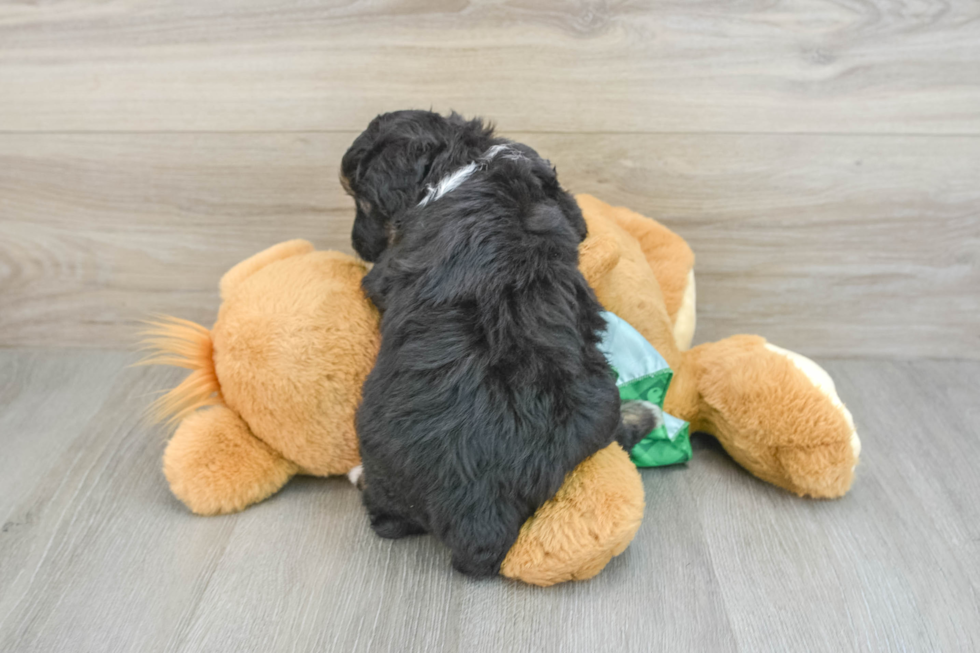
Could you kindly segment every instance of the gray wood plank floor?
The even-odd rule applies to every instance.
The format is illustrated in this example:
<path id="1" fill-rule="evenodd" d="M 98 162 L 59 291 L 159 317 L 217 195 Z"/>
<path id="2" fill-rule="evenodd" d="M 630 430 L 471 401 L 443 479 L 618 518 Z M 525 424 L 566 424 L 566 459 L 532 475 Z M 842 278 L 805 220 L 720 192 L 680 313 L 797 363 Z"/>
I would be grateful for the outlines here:
<path id="1" fill-rule="evenodd" d="M 967 651 L 980 649 L 980 479 L 975 471 L 980 455 L 980 362 L 825 360 L 854 414 L 865 446 L 853 492 L 837 502 L 799 500 L 757 481 L 736 467 L 710 438 L 697 438 L 694 461 L 684 467 L 643 471 L 648 506 L 643 526 L 629 549 L 594 580 L 542 590 L 501 580 L 475 582 L 451 571 L 447 552 L 430 537 L 384 542 L 370 532 L 355 489 L 340 479 L 294 479 L 281 494 L 236 516 L 192 517 L 169 493 L 159 468 L 166 432 L 141 425 L 140 412 L 151 394 L 174 383 L 179 371 L 125 367 L 134 356 L 110 351 L 0 349 L 0 651 L 656 651 Z"/>

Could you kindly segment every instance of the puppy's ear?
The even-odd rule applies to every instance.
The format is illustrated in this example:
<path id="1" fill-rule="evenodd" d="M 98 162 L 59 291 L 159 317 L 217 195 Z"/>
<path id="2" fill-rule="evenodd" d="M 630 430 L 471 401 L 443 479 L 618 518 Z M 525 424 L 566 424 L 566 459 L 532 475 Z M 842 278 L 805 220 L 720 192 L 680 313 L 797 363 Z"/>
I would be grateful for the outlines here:
<path id="1" fill-rule="evenodd" d="M 564 217 L 572 227 L 578 237 L 579 243 L 587 237 L 587 226 L 577 203 L 571 195 L 561 187 L 558 181 L 556 168 L 547 160 L 542 158 L 530 148 L 525 148 L 535 155 L 532 159 L 532 173 L 539 180 L 546 195 L 556 203 Z"/>
<path id="2" fill-rule="evenodd" d="M 385 219 L 372 214 L 373 211 L 363 211 L 361 204 L 366 201 L 360 200 L 352 231 L 352 246 L 363 260 L 373 262 L 377 260 L 388 246 L 388 237 Z"/>
<path id="3" fill-rule="evenodd" d="M 397 264 L 390 256 L 380 256 L 379 259 L 362 279 L 361 284 L 365 294 L 380 312 L 384 312 L 387 308 L 389 294 L 392 289 L 393 281 L 398 269 Z"/>
<path id="4" fill-rule="evenodd" d="M 578 206 L 573 199 L 570 204 L 563 201 L 561 195 L 568 195 L 562 191 L 553 201 L 541 202 L 532 209 L 526 220 L 525 226 L 529 232 L 542 235 L 547 234 L 567 233 L 569 225 L 576 236 L 578 243 L 584 241 L 587 235 L 587 228 Z"/>
<path id="5" fill-rule="evenodd" d="M 562 228 L 565 218 L 563 213 L 556 203 L 548 202 L 543 202 L 536 205 L 531 211 L 526 220 L 526 229 L 532 233 L 539 234 L 545 234 L 555 232 Z"/>
<path id="6" fill-rule="evenodd" d="M 580 208 L 575 200 L 570 194 L 559 186 L 555 199 L 563 214 L 570 224 L 578 237 L 580 243 L 584 241 L 588 234 L 588 229 Z"/>
<path id="7" fill-rule="evenodd" d="M 446 167 L 446 162 L 450 155 L 446 141 L 430 137 L 421 140 L 412 153 L 411 162 L 414 173 L 414 185 L 420 195 L 415 199 L 420 202 L 427 186 L 436 180 L 429 179 L 430 173 L 433 169 L 439 170 Z"/>

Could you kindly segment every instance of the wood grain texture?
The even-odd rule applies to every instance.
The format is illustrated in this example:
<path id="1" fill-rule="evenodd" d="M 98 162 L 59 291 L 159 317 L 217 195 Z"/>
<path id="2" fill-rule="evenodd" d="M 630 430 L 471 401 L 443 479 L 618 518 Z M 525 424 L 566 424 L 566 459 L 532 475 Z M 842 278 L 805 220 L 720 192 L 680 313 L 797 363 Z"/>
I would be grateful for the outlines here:
<path id="1" fill-rule="evenodd" d="M 6 522 L 11 509 L 23 500 L 36 478 L 43 476 L 58 459 L 53 453 L 67 447 L 79 429 L 65 430 L 65 425 L 74 421 L 79 426 L 89 420 L 102 406 L 108 392 L 115 383 L 121 366 L 131 357 L 120 353 L 94 351 L 74 354 L 63 358 L 41 350 L 25 350 L 8 353 L 0 358 L 0 504 L 0 523 Z"/>
<path id="2" fill-rule="evenodd" d="M 843 0 L 719 3 L 526 0 L 364 0 L 290 3 L 253 0 L 66 0 L 0 3 L 0 651 L 590 651 L 980 651 L 980 428 L 980 75 L 980 6 L 976 2 Z M 182 376 L 178 370 L 127 369 L 139 320 L 156 311 L 211 324 L 218 308 L 217 281 L 227 268 L 268 245 L 296 236 L 348 252 L 353 205 L 336 183 L 339 156 L 378 111 L 429 106 L 493 118 L 505 134 L 533 145 L 557 164 L 564 185 L 659 218 L 689 240 L 698 257 L 699 342 L 750 331 L 812 356 L 975 359 L 938 361 L 826 360 L 856 420 L 865 448 L 852 493 L 834 503 L 797 500 L 741 472 L 711 439 L 696 437 L 694 461 L 684 467 L 643 471 L 647 516 L 632 546 L 593 581 L 541 590 L 498 580 L 475 582 L 451 572 L 448 553 L 430 537 L 384 542 L 371 534 L 357 493 L 345 480 L 297 478 L 275 497 L 236 516 L 194 518 L 169 493 L 159 466 L 166 433 L 140 424 L 143 405 Z"/>
<path id="3" fill-rule="evenodd" d="M 975 411 L 979 400 L 962 392 L 946 396 L 941 389 L 962 382 L 974 384 L 980 369 L 976 363 L 828 361 L 826 366 L 854 417 L 862 442 L 862 457 L 853 491 L 840 501 L 785 503 L 784 495 L 741 472 L 734 480 L 738 486 L 756 486 L 753 492 L 736 492 L 718 477 L 730 470 L 731 460 L 719 449 L 695 451 L 695 460 L 716 469 L 711 473 L 689 476 L 702 520 L 716 526 L 706 535 L 732 625 L 742 650 L 941 651 L 974 650 L 980 643 L 977 624 L 980 559 L 974 508 L 964 508 L 959 497 L 974 496 L 979 486 L 972 468 L 980 455 L 980 428 L 963 416 Z"/>
<path id="4" fill-rule="evenodd" d="M 689 240 L 697 255 L 699 342 L 743 332 L 758 333 L 783 346 L 817 355 L 980 357 L 980 137 L 666 134 L 634 135 L 516 133 L 510 135 L 531 144 L 555 163 L 566 186 L 657 217 Z M 133 342 L 139 319 L 157 311 L 211 324 L 218 308 L 217 280 L 232 265 L 271 244 L 294 237 L 310 238 L 318 247 L 348 250 L 353 207 L 336 181 L 338 161 L 355 134 L 118 134 L 0 135 L 0 345 L 71 345 L 118 347 Z"/>
<path id="5" fill-rule="evenodd" d="M 839 132 L 980 134 L 980 8 L 975 2 L 857 0 L 714 3 L 529 0 L 387 0 L 313 3 L 168 0 L 108 2 L 0 3 L 0 129 L 20 131 L 61 130 L 355 130 L 380 111 L 407 107 L 449 109 L 492 116 L 507 130 L 646 132 Z"/>
<path id="6" fill-rule="evenodd" d="M 499 580 L 473 581 L 452 572 L 447 551 L 428 536 L 387 542 L 371 534 L 356 491 L 343 479 L 295 479 L 278 495 L 235 516 L 195 518 L 169 495 L 159 466 L 165 434 L 139 425 L 139 414 L 149 395 L 176 382 L 179 371 L 124 368 L 133 356 L 113 352 L 0 350 L 4 445 L 10 444 L 8 427 L 35 429 L 47 443 L 39 448 L 13 442 L 17 463 L 34 471 L 18 478 L 19 494 L 7 502 L 0 538 L 0 650 L 9 651 L 458 651 L 462 653 L 590 651 L 967 651 L 980 647 L 980 554 L 975 463 L 980 455 L 980 401 L 973 390 L 980 381 L 980 362 L 825 361 L 855 418 L 865 449 L 852 492 L 838 502 L 796 499 L 743 473 L 708 437 L 695 438 L 695 458 L 685 467 L 642 470 L 647 500 L 646 518 L 632 546 L 592 581 L 539 589 Z M 54 388 L 59 406 L 32 422 L 47 388 Z"/>
<path id="7" fill-rule="evenodd" d="M 161 481 L 160 459 L 166 439 L 140 425 L 141 412 L 152 392 L 175 383 L 176 370 L 125 369 L 118 360 L 133 361 L 133 356 L 112 355 L 117 361 L 109 387 L 103 387 L 99 410 L 87 416 L 86 386 L 106 381 L 89 354 L 49 353 L 49 359 L 66 361 L 61 367 L 48 362 L 35 368 L 46 371 L 43 388 L 65 383 L 75 388 L 74 399 L 67 397 L 69 410 L 48 427 L 61 435 L 42 452 L 18 452 L 17 463 L 36 466 L 40 455 L 50 464 L 23 482 L 22 499 L 8 512 L 0 538 L 0 651 L 121 651 L 165 649 L 178 637 L 192 613 L 234 526 L 230 521 L 186 519 L 167 524 L 166 514 L 180 514 L 179 505 Z M 33 392 L 14 400 L 13 412 L 24 413 L 18 403 L 36 401 Z M 16 352 L 0 352 L 5 372 Z M 6 381 L 19 384 L 24 376 L 5 377 Z"/>

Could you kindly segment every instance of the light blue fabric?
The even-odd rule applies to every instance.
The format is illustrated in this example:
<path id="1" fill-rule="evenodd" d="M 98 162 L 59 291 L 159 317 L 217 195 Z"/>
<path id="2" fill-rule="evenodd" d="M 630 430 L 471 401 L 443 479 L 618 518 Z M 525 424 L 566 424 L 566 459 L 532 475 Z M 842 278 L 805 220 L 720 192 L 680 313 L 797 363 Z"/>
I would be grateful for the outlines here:
<path id="1" fill-rule="evenodd" d="M 598 348 L 603 352 L 616 376 L 621 401 L 640 400 L 653 404 L 662 410 L 665 397 L 673 375 L 666 361 L 648 341 L 628 323 L 612 313 L 604 312 L 603 316 L 608 324 Z M 631 458 L 637 466 L 646 467 L 669 465 L 689 461 L 692 455 L 688 423 L 663 412 L 663 423 L 644 437 L 630 452 Z"/>
<path id="2" fill-rule="evenodd" d="M 611 312 L 605 311 L 601 313 L 607 325 L 598 347 L 618 375 L 617 385 L 627 384 L 645 376 L 649 376 L 663 370 L 670 370 L 669 365 L 659 353 L 640 333 L 624 320 Z"/>

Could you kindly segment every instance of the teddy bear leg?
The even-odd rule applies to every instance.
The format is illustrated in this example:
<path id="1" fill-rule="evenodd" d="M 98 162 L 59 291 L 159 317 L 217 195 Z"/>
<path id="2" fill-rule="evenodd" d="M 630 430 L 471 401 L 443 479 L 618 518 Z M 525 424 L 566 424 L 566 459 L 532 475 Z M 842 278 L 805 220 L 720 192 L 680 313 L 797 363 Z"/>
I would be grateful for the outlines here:
<path id="1" fill-rule="evenodd" d="M 251 433 L 244 421 L 228 407 L 220 405 L 194 413 L 183 420 L 166 448 L 163 459 L 165 475 L 174 494 L 193 512 L 202 515 L 212 515 L 236 512 L 275 493 L 298 471 L 295 464 L 283 458 Z"/>
<path id="2" fill-rule="evenodd" d="M 619 445 L 614 443 L 585 460 L 567 475 L 564 483 L 554 497 L 543 505 L 523 525 L 516 541 L 508 552 L 500 568 L 501 575 L 535 585 L 546 586 L 571 580 L 586 580 L 598 574 L 612 558 L 623 552 L 632 540 L 640 526 L 644 510 L 644 489 L 639 473 L 627 454 Z"/>
<path id="3" fill-rule="evenodd" d="M 813 361 L 797 353 L 778 347 L 767 342 L 764 347 L 769 351 L 790 361 L 826 399 L 843 418 L 847 425 L 848 437 L 846 442 L 841 439 L 808 447 L 789 447 L 781 449 L 778 455 L 784 469 L 792 480 L 798 494 L 807 496 L 831 498 L 841 496 L 849 489 L 861 450 L 861 444 L 850 412 L 839 398 L 833 381 L 827 372 Z"/>
<path id="4" fill-rule="evenodd" d="M 695 369 L 699 407 L 690 420 L 694 428 L 715 435 L 729 454 L 741 465 L 758 477 L 801 496 L 832 498 L 842 496 L 850 487 L 860 448 L 850 414 L 839 400 L 828 376 L 812 361 L 770 345 L 758 336 L 735 336 L 718 342 L 699 346 L 688 353 L 695 363 L 685 365 L 686 370 Z"/>
<path id="5" fill-rule="evenodd" d="M 815 387 L 821 391 L 844 418 L 851 430 L 849 443 L 856 463 L 861 451 L 861 443 L 854 423 L 853 416 L 840 399 L 833 381 L 827 372 L 812 360 L 799 354 L 776 346 L 767 342 L 764 347 L 768 350 L 790 360 L 808 379 Z"/>

